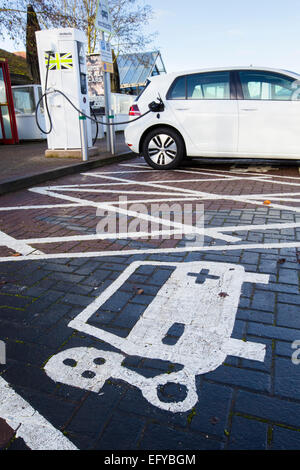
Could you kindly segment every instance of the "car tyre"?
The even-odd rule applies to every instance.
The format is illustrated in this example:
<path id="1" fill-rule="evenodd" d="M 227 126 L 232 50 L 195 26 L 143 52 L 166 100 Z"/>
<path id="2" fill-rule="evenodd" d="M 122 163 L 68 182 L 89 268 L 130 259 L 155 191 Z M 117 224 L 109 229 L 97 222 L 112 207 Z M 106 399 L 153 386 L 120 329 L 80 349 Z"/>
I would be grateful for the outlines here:
<path id="1" fill-rule="evenodd" d="M 174 130 L 164 127 L 159 127 L 149 132 L 145 138 L 142 147 L 142 153 L 146 161 L 153 169 L 166 170 L 177 168 L 185 156 L 185 149 L 183 141 L 180 135 Z"/>

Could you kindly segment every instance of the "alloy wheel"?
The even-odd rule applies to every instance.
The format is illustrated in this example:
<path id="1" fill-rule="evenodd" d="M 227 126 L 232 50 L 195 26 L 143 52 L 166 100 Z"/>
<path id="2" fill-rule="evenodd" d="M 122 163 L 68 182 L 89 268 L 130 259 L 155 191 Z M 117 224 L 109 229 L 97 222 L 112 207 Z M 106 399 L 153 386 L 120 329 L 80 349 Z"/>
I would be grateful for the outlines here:
<path id="1" fill-rule="evenodd" d="M 148 154 L 151 160 L 158 165 L 167 165 L 171 163 L 176 157 L 177 153 L 177 146 L 175 141 L 170 135 L 164 134 L 156 134 L 150 141 L 148 145 Z"/>

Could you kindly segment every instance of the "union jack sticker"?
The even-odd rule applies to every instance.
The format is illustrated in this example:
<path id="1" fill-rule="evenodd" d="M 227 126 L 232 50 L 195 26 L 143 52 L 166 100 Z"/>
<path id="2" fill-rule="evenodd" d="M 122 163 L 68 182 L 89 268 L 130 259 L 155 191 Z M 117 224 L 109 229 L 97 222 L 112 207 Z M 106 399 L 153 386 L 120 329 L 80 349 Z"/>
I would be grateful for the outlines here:
<path id="1" fill-rule="evenodd" d="M 73 69 L 73 62 L 72 53 L 51 53 L 50 55 L 49 66 L 49 70 L 60 70 Z M 45 62 L 47 66 L 48 64 L 48 54 L 45 54 Z"/>

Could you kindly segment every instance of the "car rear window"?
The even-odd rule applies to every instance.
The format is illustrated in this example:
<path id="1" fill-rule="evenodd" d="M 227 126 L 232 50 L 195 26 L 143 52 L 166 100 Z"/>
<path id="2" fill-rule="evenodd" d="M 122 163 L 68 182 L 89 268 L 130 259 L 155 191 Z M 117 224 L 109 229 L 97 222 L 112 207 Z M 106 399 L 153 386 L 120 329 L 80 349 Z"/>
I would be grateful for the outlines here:
<path id="1" fill-rule="evenodd" d="M 194 74 L 187 76 L 187 98 L 190 100 L 226 100 L 230 99 L 230 73 L 225 71 L 223 72 L 215 72 Z"/>
<path id="2" fill-rule="evenodd" d="M 176 78 L 171 87 L 167 95 L 167 99 L 174 100 L 185 100 L 186 98 L 186 76 L 181 76 Z"/>
<path id="3" fill-rule="evenodd" d="M 140 99 L 140 98 L 144 92 L 151 82 L 150 80 L 147 80 L 145 85 L 143 89 L 141 91 L 137 96 L 135 100 L 133 101 L 136 102 Z"/>
<path id="4" fill-rule="evenodd" d="M 222 72 L 213 72 L 192 74 L 181 76 L 176 78 L 170 88 L 167 95 L 167 100 L 205 100 L 230 99 L 230 73 L 226 71 Z"/>

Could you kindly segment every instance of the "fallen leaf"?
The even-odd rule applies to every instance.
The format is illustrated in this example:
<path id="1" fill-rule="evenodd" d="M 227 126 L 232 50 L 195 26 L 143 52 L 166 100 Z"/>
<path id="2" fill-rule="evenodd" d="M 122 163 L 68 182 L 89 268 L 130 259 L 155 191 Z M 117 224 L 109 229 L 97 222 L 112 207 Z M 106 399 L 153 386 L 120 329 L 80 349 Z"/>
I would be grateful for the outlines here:
<path id="1" fill-rule="evenodd" d="M 217 417 L 215 416 L 210 419 L 211 424 L 215 425 L 216 424 L 221 420 Z"/>
<path id="2" fill-rule="evenodd" d="M 265 200 L 263 204 L 266 205 L 270 205 L 271 203 L 271 201 L 267 200 L 266 201 Z"/>
<path id="3" fill-rule="evenodd" d="M 138 289 L 137 291 L 137 295 L 140 295 L 144 293 L 144 290 L 142 289 Z"/>
<path id="4" fill-rule="evenodd" d="M 226 297 L 230 294 L 228 294 L 224 292 L 220 292 L 219 295 L 221 297 Z"/>
<path id="5" fill-rule="evenodd" d="M 12 253 L 11 255 L 15 257 L 22 256 L 21 254 L 16 252 L 17 253 Z"/>
<path id="6" fill-rule="evenodd" d="M 286 259 L 283 258 L 278 260 L 278 264 L 282 264 L 286 262 Z"/>

